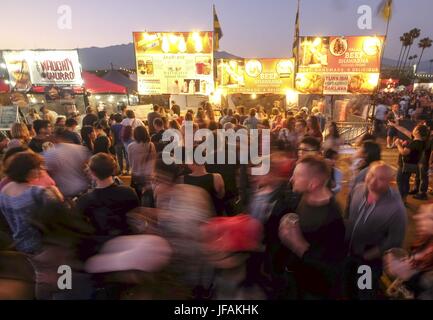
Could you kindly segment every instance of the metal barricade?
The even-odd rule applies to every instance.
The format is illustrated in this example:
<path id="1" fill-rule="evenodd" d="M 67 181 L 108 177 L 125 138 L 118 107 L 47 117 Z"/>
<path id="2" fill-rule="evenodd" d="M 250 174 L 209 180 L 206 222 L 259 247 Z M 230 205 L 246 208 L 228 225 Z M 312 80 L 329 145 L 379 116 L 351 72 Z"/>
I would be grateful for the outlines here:
<path id="1" fill-rule="evenodd" d="M 370 122 L 336 122 L 341 138 L 343 139 L 345 144 L 353 144 L 360 137 L 367 133 L 371 133 L 372 129 L 372 123 Z M 325 137 L 327 133 L 328 132 L 325 132 Z"/>

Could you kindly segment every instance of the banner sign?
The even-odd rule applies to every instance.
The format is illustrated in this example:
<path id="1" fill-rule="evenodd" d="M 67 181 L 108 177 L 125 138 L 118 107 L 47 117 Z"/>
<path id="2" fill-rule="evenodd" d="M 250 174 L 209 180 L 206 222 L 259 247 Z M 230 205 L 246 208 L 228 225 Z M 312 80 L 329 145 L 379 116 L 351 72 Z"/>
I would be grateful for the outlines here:
<path id="1" fill-rule="evenodd" d="M 310 72 L 308 73 L 298 73 L 296 77 L 296 88 L 300 93 L 309 94 L 324 94 L 329 95 L 352 94 L 369 94 L 373 93 L 377 86 L 379 81 L 379 73 L 314 73 Z"/>
<path id="2" fill-rule="evenodd" d="M 81 75 L 81 65 L 80 65 L 77 51 L 72 50 L 68 51 L 3 51 L 3 57 L 7 67 L 12 86 L 18 91 L 28 91 L 32 85 L 39 86 L 46 86 L 50 85 L 63 86 L 81 86 L 83 82 Z"/>
<path id="3" fill-rule="evenodd" d="M 213 92 L 214 88 L 213 73 L 213 32 L 177 32 L 173 33 L 165 32 L 137 32 L 133 34 L 136 57 L 137 69 L 138 90 L 140 94 L 145 95 L 172 94 L 208 95 Z"/>
<path id="4" fill-rule="evenodd" d="M 301 37 L 300 46 L 300 51 L 299 72 L 335 72 L 380 73 L 380 63 L 381 53 L 384 37 L 382 36 L 375 37 L 361 36 L 350 36 L 346 37 Z"/>
<path id="5" fill-rule="evenodd" d="M 287 90 L 293 88 L 294 78 L 294 59 L 256 59 L 234 60 L 224 60 L 222 59 L 218 61 L 217 70 L 217 86 L 225 90 L 228 94 L 239 93 L 264 93 L 285 94 Z"/>
<path id="6" fill-rule="evenodd" d="M 384 38 L 383 36 L 329 36 L 327 37 L 301 37 L 300 45 L 299 72 L 296 79 L 296 87 L 301 93 L 322 94 L 372 94 L 378 84 L 379 79 L 381 54 Z"/>

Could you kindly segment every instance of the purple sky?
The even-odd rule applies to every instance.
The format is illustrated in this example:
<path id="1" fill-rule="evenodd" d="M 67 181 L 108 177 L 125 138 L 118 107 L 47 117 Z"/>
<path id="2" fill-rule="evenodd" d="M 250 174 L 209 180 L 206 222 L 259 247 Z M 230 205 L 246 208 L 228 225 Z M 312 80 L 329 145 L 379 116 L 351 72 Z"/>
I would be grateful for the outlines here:
<path id="1" fill-rule="evenodd" d="M 296 0 L 170 0 L 40 0 L 36 2 L 32 0 L 2 0 L 0 4 L 2 15 L 0 22 L 0 49 L 72 48 L 99 47 L 132 42 L 132 31 L 171 31 L 212 30 L 212 3 L 215 3 L 224 34 L 220 45 L 222 50 L 244 57 L 279 57 L 290 56 L 293 38 Z M 385 34 L 385 22 L 376 16 L 376 9 L 381 0 L 301 0 L 301 35 L 362 35 Z M 394 16 L 391 22 L 388 45 L 385 56 L 391 58 L 397 58 L 400 50 L 399 36 L 405 31 L 418 26 L 422 31 L 421 37 L 433 37 L 432 0 L 394 0 L 395 4 Z M 373 9 L 373 30 L 360 30 L 357 26 L 357 8 L 362 4 L 370 5 Z M 64 3 L 72 7 L 72 30 L 58 30 L 57 25 L 57 8 Z M 425 53 L 423 60 L 433 59 L 433 47 Z M 419 54 L 419 49 L 412 51 Z"/>

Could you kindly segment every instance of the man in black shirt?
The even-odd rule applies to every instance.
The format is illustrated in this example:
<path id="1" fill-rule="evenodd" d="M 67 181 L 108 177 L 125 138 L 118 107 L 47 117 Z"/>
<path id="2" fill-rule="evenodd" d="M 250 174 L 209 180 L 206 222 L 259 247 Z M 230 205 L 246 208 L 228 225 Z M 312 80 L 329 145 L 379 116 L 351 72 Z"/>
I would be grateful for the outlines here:
<path id="1" fill-rule="evenodd" d="M 404 128 L 394 125 L 398 130 L 407 136 L 413 139 L 409 141 L 403 141 L 399 139 L 395 141 L 399 154 L 398 165 L 397 182 L 400 193 L 404 202 L 406 203 L 406 198 L 409 192 L 410 186 L 410 178 L 412 174 L 416 174 L 419 170 L 418 165 L 420 162 L 425 151 L 426 141 L 429 135 L 429 129 L 424 125 L 417 125 L 412 133 Z"/>
<path id="2" fill-rule="evenodd" d="M 152 135 L 156 133 L 157 132 L 154 126 L 154 120 L 161 117 L 160 113 L 158 112 L 159 110 L 159 106 L 155 104 L 153 108 L 154 111 L 148 114 L 147 119 L 148 120 L 149 134 Z"/>
<path id="3" fill-rule="evenodd" d="M 151 142 L 155 143 L 156 150 L 158 153 L 163 151 L 164 148 L 167 143 L 162 140 L 164 132 L 164 124 L 161 118 L 156 118 L 153 123 L 155 131 L 155 132 L 151 137 Z"/>
<path id="4" fill-rule="evenodd" d="M 122 235 L 130 234 L 130 229 L 127 222 L 127 218 L 126 214 L 139 206 L 139 200 L 135 192 L 131 187 L 116 185 L 113 179 L 113 175 L 117 167 L 114 158 L 108 154 L 100 153 L 91 158 L 89 165 L 91 174 L 96 182 L 96 188 L 79 198 L 77 202 L 77 209 L 90 220 L 95 229 L 95 240 L 101 244 L 112 238 Z"/>
<path id="5" fill-rule="evenodd" d="M 295 169 L 292 179 L 293 191 L 301 193 L 302 197 L 296 211 L 300 221 L 293 223 L 286 223 L 286 219 L 281 220 L 279 232 L 281 241 L 293 254 L 289 259 L 287 269 L 293 272 L 297 285 L 300 298 L 307 299 L 326 299 L 339 298 L 341 294 L 341 272 L 346 252 L 344 243 L 345 229 L 340 209 L 336 203 L 331 191 L 327 188 L 326 184 L 330 177 L 331 170 L 324 160 L 317 156 L 307 156 L 300 160 Z"/>
<path id="6" fill-rule="evenodd" d="M 433 140 L 431 136 L 425 141 L 425 148 L 418 166 L 418 170 L 416 175 L 415 188 L 409 193 L 414 195 L 414 199 L 421 200 L 428 200 L 427 193 L 429 185 L 429 176 L 428 172 L 430 167 L 430 163 L 432 158 L 433 146 Z"/>
<path id="7" fill-rule="evenodd" d="M 42 153 L 43 151 L 42 145 L 47 141 L 47 139 L 51 134 L 51 123 L 47 120 L 35 120 L 33 123 L 33 127 L 35 131 L 36 135 L 30 142 L 29 144 L 29 148 L 35 152 L 38 153 Z"/>

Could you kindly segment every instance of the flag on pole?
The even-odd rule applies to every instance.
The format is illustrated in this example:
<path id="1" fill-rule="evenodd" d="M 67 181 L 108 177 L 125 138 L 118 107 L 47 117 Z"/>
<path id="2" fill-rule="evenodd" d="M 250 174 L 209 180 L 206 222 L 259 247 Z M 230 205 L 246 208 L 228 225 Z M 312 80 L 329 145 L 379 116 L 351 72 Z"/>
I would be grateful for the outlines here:
<path id="1" fill-rule="evenodd" d="M 393 0 L 382 0 L 381 4 L 379 6 L 379 10 L 378 10 L 380 14 L 385 21 L 389 21 L 392 18 Z"/>
<path id="2" fill-rule="evenodd" d="M 295 31 L 293 45 L 292 52 L 293 56 L 295 59 L 295 64 L 297 67 L 297 63 L 299 58 L 299 47 L 300 27 L 300 23 L 299 19 L 300 9 L 300 0 L 298 0 L 297 12 L 296 16 L 295 27 Z"/>
<path id="3" fill-rule="evenodd" d="M 213 5 L 213 10 L 214 28 L 214 51 L 218 51 L 219 49 L 219 42 L 223 36 L 223 34 L 221 26 L 216 12 L 215 5 Z"/>

